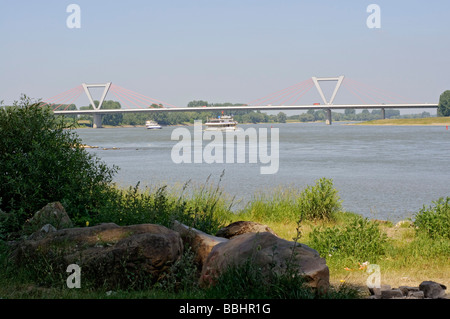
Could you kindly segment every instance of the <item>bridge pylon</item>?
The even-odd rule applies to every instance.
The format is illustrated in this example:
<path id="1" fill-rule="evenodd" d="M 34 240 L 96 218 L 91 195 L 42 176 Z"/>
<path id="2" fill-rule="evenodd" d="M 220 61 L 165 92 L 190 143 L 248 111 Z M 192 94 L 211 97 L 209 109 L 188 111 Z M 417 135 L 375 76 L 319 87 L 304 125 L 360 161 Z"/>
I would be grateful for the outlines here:
<path id="1" fill-rule="evenodd" d="M 312 77 L 313 82 L 315 86 L 325 105 L 333 105 L 333 102 L 342 83 L 344 79 L 344 75 L 337 77 L 324 77 L 320 78 L 316 77 Z M 329 100 L 326 99 L 322 89 L 319 83 L 319 82 L 323 81 L 335 81 L 337 82 L 334 90 Z M 327 109 L 327 119 L 326 123 L 329 125 L 333 124 L 332 123 L 331 108 Z"/>
<path id="2" fill-rule="evenodd" d="M 90 84 L 82 83 L 82 86 L 89 100 L 94 109 L 94 110 L 99 111 L 112 83 L 113 82 L 106 82 L 108 83 L 100 84 Z M 89 90 L 89 88 L 100 88 L 102 87 L 104 88 L 103 92 L 99 101 L 99 104 L 96 106 Z M 100 113 L 96 113 L 94 114 L 93 115 L 93 128 L 101 128 L 102 126 L 102 114 Z"/>

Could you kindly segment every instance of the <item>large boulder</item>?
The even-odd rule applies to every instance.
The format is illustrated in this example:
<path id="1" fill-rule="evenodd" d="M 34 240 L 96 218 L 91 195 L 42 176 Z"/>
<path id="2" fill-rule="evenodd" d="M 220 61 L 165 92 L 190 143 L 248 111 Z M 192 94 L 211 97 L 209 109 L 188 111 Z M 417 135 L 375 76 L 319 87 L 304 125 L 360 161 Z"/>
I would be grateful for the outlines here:
<path id="1" fill-rule="evenodd" d="M 419 291 L 423 291 L 425 299 L 426 298 L 437 299 L 444 298 L 445 294 L 446 286 L 442 284 L 432 281 L 423 281 L 419 286 Z"/>
<path id="2" fill-rule="evenodd" d="M 73 228 L 63 229 L 48 233 L 45 237 L 37 240 L 26 240 L 16 243 L 12 256 L 13 260 L 19 265 L 32 263 L 37 264 L 42 260 L 56 271 L 60 271 L 64 274 L 68 265 L 75 264 L 81 267 L 83 278 L 88 279 L 95 285 L 118 286 L 126 286 L 133 283 L 142 282 L 149 279 L 154 280 L 160 278 L 181 255 L 183 250 L 183 244 L 180 234 L 161 225 L 147 224 L 125 226 L 121 227 L 113 223 L 108 223 L 91 227 Z"/>
<path id="3" fill-rule="evenodd" d="M 179 233 L 184 243 L 188 245 L 194 253 L 195 257 L 194 260 L 199 268 L 201 269 L 208 256 L 211 251 L 217 244 L 227 242 L 228 239 L 220 237 L 213 236 L 191 227 L 185 225 L 177 221 L 174 221 L 172 228 Z"/>
<path id="4" fill-rule="evenodd" d="M 63 206 L 60 202 L 53 202 L 48 204 L 34 214 L 34 216 L 25 223 L 24 228 L 25 232 L 29 234 L 34 232 L 40 229 L 44 226 L 49 224 L 50 225 L 57 229 L 69 228 L 73 226 L 72 222 L 68 215 Z"/>
<path id="5" fill-rule="evenodd" d="M 272 229 L 266 225 L 250 221 L 236 221 L 225 227 L 220 229 L 216 234 L 216 236 L 225 238 L 230 239 L 236 236 L 246 233 L 269 232 L 276 235 Z"/>
<path id="6" fill-rule="evenodd" d="M 241 265 L 250 260 L 260 269 L 263 274 L 267 274 L 272 271 L 281 274 L 290 266 L 303 276 L 309 286 L 317 289 L 321 291 L 327 291 L 329 287 L 329 270 L 324 259 L 320 257 L 317 251 L 303 244 L 285 240 L 276 236 L 269 232 L 262 232 L 258 233 L 247 233 L 234 237 L 227 242 L 218 244 L 214 247 L 206 260 L 201 273 L 200 283 L 203 287 L 215 283 L 215 279 L 230 266 L 235 265 Z"/>

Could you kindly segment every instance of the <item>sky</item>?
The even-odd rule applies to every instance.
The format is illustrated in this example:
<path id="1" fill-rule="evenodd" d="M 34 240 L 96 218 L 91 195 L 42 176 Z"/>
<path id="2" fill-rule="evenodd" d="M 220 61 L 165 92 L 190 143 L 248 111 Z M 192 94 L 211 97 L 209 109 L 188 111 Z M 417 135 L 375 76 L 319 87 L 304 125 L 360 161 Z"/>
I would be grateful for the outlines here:
<path id="1" fill-rule="evenodd" d="M 437 103 L 442 92 L 450 88 L 450 18 L 450 1 L 385 0 L 349 0 L 345 1 L 327 0 L 304 1 L 296 0 L 229 0 L 103 1 L 68 0 L 12 1 L 0 0 L 0 100 L 9 105 L 23 93 L 37 99 L 49 98 L 85 83 L 112 83 L 150 97 L 178 106 L 186 106 L 189 101 L 247 103 L 315 76 L 320 77 L 331 77 L 343 75 L 347 78 L 387 92 L 392 92 L 415 103 Z M 367 21 L 371 14 L 366 8 L 371 4 L 377 4 L 380 9 L 380 28 L 368 28 Z M 80 28 L 70 28 L 66 22 L 73 12 L 66 12 L 69 4 L 77 4 L 80 9 Z M 353 103 L 355 97 L 341 88 L 334 103 Z M 318 102 L 318 94 L 312 90 L 301 104 Z M 82 96 L 75 102 L 77 106 L 88 105 L 87 98 Z"/>

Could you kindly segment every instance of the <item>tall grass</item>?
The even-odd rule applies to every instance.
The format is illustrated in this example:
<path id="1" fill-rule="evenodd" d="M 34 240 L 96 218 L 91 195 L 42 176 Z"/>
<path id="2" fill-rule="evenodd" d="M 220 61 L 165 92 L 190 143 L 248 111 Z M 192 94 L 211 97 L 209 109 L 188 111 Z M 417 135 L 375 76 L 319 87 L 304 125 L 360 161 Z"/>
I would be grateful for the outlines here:
<path id="1" fill-rule="evenodd" d="M 255 195 L 252 199 L 239 214 L 242 218 L 249 219 L 258 222 L 289 222 L 294 221 L 300 216 L 300 212 L 297 200 L 300 194 L 298 190 L 292 187 L 278 187 L 269 193 L 261 192 Z"/>
<path id="2" fill-rule="evenodd" d="M 433 202 L 431 206 L 427 207 L 423 206 L 423 208 L 416 214 L 414 224 L 416 227 L 418 233 L 427 235 L 431 238 L 436 239 L 443 238 L 450 239 L 450 197 L 440 198 L 436 201 Z"/>
<path id="3" fill-rule="evenodd" d="M 321 227 L 315 227 L 309 235 L 309 245 L 318 251 L 322 257 L 345 260 L 350 259 L 354 261 L 365 261 L 376 262 L 379 258 L 385 254 L 388 243 L 386 234 L 381 231 L 377 223 L 356 215 L 352 221 L 347 223 L 343 226 Z"/>
<path id="4" fill-rule="evenodd" d="M 315 185 L 308 186 L 301 191 L 292 187 L 277 188 L 270 193 L 261 193 L 254 197 L 241 213 L 241 217 L 250 218 L 256 221 L 285 222 L 294 222 L 300 219 L 309 220 L 334 220 L 337 212 L 341 210 L 341 201 L 331 179 L 323 178 L 316 181 Z"/>
<path id="5" fill-rule="evenodd" d="M 140 188 L 138 184 L 125 190 L 113 187 L 108 190 L 110 192 L 107 203 L 94 215 L 88 221 L 90 225 L 106 222 L 113 222 L 119 225 L 127 225 L 145 223 L 153 223 L 170 227 L 175 220 L 208 233 L 214 233 L 225 224 L 230 221 L 233 200 L 224 195 L 220 185 L 220 179 L 217 185 L 212 185 L 209 176 L 205 183 L 200 186 L 191 185 L 190 180 L 184 184 L 181 190 L 171 189 L 166 185 L 152 187 Z"/>

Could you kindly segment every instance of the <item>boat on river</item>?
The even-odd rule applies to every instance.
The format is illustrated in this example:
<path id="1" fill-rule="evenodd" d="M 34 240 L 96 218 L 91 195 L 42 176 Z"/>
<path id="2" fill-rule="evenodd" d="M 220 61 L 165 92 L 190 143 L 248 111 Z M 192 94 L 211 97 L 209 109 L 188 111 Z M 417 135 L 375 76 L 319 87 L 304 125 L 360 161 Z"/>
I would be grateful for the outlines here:
<path id="1" fill-rule="evenodd" d="M 205 127 L 206 125 L 205 131 L 235 131 L 238 123 L 234 120 L 232 116 L 223 115 L 216 118 L 208 119 L 205 124 Z"/>
<path id="2" fill-rule="evenodd" d="M 151 120 L 147 120 L 145 124 L 147 129 L 162 129 L 162 125 L 161 127 L 157 122 Z"/>

